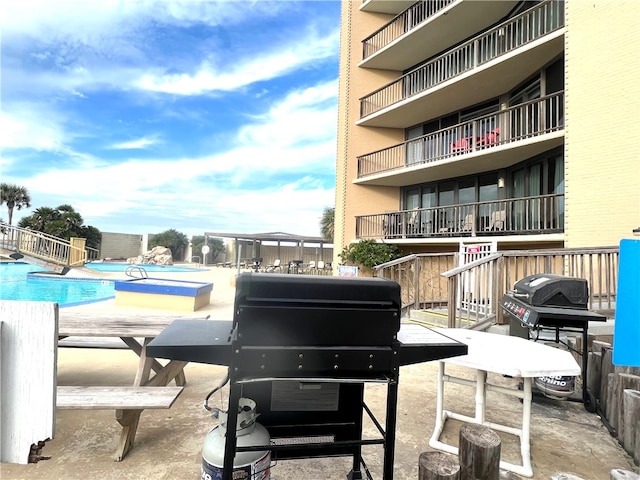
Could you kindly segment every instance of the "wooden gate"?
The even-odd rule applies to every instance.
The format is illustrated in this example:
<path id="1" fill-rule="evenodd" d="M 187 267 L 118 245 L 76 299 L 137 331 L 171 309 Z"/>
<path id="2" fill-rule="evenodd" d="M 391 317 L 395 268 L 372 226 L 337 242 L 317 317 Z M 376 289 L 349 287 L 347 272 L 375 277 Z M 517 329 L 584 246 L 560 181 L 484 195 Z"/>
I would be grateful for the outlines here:
<path id="1" fill-rule="evenodd" d="M 473 313 L 481 317 L 486 317 L 492 315 L 494 306 L 492 300 L 491 289 L 494 279 L 494 275 L 493 262 L 481 265 L 476 268 L 463 272 L 458 278 L 456 305 L 458 310 L 462 312 Z M 477 243 L 479 242 L 471 243 L 460 241 L 458 260 L 458 268 L 487 256 L 497 251 L 497 242 Z"/>

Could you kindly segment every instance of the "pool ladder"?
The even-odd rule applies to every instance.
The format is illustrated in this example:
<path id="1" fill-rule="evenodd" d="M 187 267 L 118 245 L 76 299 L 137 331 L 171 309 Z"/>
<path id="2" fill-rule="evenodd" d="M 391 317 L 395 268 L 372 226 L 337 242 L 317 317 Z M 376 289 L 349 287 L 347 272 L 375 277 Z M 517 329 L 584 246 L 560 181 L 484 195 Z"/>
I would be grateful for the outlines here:
<path id="1" fill-rule="evenodd" d="M 127 276 L 135 278 L 149 278 L 147 271 L 144 268 L 137 265 L 131 265 L 126 268 L 125 273 Z"/>

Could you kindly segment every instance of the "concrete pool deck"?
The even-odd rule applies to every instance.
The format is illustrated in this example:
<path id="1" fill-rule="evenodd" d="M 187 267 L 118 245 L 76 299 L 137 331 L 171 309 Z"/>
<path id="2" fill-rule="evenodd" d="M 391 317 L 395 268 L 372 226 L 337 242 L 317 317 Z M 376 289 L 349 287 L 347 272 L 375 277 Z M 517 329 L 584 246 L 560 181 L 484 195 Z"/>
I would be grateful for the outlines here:
<path id="1" fill-rule="evenodd" d="M 111 411 L 57 410 L 56 436 L 44 446 L 42 454 L 52 458 L 29 465 L 0 464 L 1 479 L 53 480 L 94 478 L 115 479 L 154 479 L 175 480 L 199 478 L 201 446 L 205 436 L 214 424 L 202 406 L 203 398 L 225 375 L 225 367 L 191 363 L 185 368 L 187 387 L 170 410 L 145 411 L 142 415 L 134 447 L 122 462 L 112 461 L 119 427 Z M 557 472 L 571 472 L 587 480 L 608 479 L 610 470 L 617 468 L 636 471 L 631 458 L 609 434 L 596 415 L 588 413 L 580 403 L 535 399 L 533 405 L 531 439 L 534 479 L 547 479 Z M 395 470 L 395 480 L 418 480 L 418 454 L 432 450 L 427 445 L 434 426 L 437 362 L 402 367 L 400 375 Z M 76 348 L 60 348 L 58 362 L 58 379 L 60 384 L 87 384 L 98 381 L 114 385 L 131 385 L 138 359 L 131 351 Z M 210 304 L 195 312 L 165 312 L 178 317 L 232 319 L 236 270 L 214 267 L 206 271 L 157 273 L 159 277 L 214 283 Z M 350 459 L 314 459 L 281 462 L 272 469 L 272 479 L 344 479 L 350 468 Z M 158 310 L 116 306 L 114 300 L 61 309 L 65 311 L 129 314 L 133 316 L 158 315 Z M 516 399 L 491 391 L 486 400 L 499 414 L 501 422 L 518 422 L 522 406 Z M 384 385 L 366 385 L 366 402 L 376 414 L 384 411 Z M 471 413 L 470 389 L 452 384 L 453 407 L 462 412 Z M 509 435 L 501 434 L 503 456 L 516 462 L 519 457 L 519 440 Z M 364 449 L 365 459 L 376 480 L 381 479 L 379 446 Z M 444 438 L 455 442 L 459 422 L 449 421 L 445 429 Z M 227 388 L 212 398 L 212 405 L 223 407 Z M 464 376 L 469 372 L 452 368 L 452 372 Z M 498 378 L 496 382 L 513 382 L 507 378 Z M 366 425 L 366 432 L 372 433 L 372 425 Z"/>

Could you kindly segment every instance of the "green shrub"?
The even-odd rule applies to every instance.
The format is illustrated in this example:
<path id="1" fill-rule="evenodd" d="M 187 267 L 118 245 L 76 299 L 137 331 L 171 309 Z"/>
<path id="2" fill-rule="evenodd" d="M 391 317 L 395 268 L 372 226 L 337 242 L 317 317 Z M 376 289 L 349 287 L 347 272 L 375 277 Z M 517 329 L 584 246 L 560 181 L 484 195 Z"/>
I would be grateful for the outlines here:
<path id="1" fill-rule="evenodd" d="M 379 243 L 374 240 L 362 240 L 359 242 L 345 246 L 339 255 L 343 261 L 358 265 L 364 266 L 368 268 L 372 268 L 383 263 L 393 260 L 400 257 L 401 253 L 397 246 L 383 243 Z"/>

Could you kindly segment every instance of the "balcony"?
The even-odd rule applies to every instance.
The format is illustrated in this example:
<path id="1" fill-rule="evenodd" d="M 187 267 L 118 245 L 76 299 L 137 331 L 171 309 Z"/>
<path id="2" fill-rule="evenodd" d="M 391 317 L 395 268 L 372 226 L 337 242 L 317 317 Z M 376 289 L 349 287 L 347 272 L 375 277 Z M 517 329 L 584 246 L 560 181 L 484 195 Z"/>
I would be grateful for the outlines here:
<path id="1" fill-rule="evenodd" d="M 413 4 L 363 41 L 363 59 L 359 67 L 393 70 L 405 70 L 434 55 L 468 38 L 501 20 L 519 2 L 515 0 L 485 1 L 455 0 L 422 0 Z"/>
<path id="2" fill-rule="evenodd" d="M 547 195 L 454 205 L 383 213 L 356 217 L 356 239 L 380 239 L 391 240 L 410 239 L 415 241 L 422 239 L 452 239 L 456 241 L 461 237 L 484 237 L 514 235 L 530 235 L 561 234 L 564 230 L 564 194 L 551 194 Z"/>
<path id="3" fill-rule="evenodd" d="M 359 10 L 374 13 L 382 13 L 395 15 L 401 12 L 417 1 L 415 0 L 363 0 Z"/>
<path id="4" fill-rule="evenodd" d="M 358 177 L 355 183 L 386 186 L 402 186 L 466 175 L 470 175 L 507 167 L 561 145 L 564 141 L 564 91 L 517 105 L 504 110 L 444 129 L 377 151 L 358 157 Z"/>
<path id="5" fill-rule="evenodd" d="M 361 118 L 355 123 L 364 126 L 403 128 L 497 97 L 522 82 L 564 52 L 564 2 L 546 1 L 468 41 L 446 52 L 389 84 L 360 99 Z"/>

